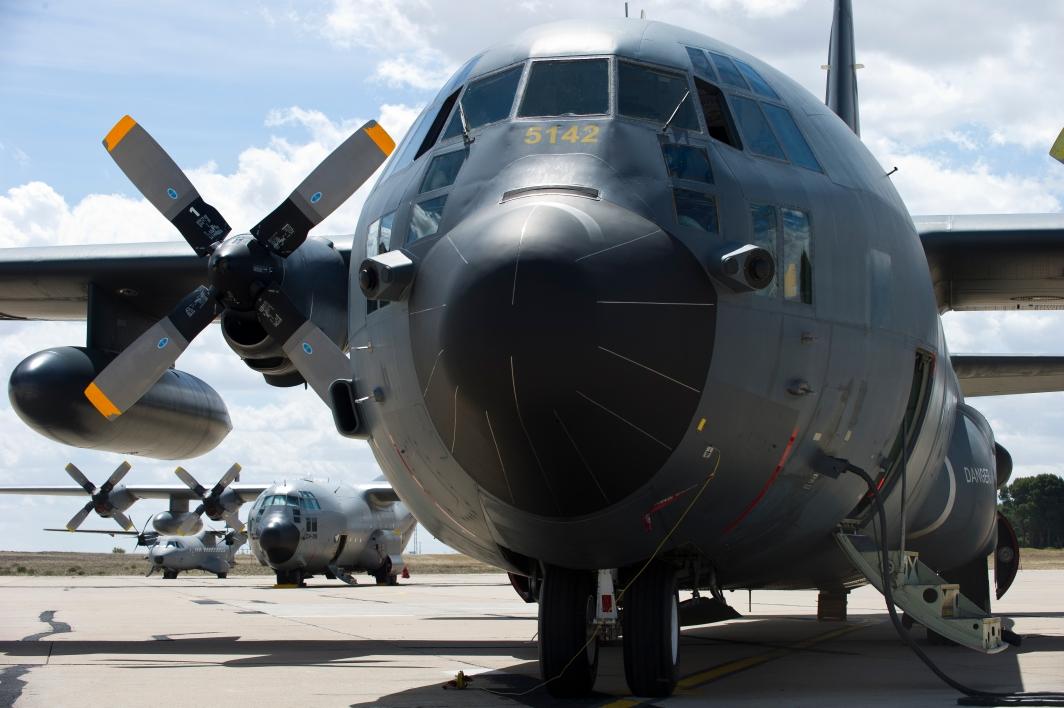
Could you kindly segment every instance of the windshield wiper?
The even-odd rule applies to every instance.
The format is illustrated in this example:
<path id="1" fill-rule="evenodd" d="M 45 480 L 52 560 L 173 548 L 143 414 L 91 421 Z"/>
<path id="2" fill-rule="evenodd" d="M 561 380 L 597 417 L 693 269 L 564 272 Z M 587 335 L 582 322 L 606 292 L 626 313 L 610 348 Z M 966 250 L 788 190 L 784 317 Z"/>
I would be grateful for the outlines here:
<path id="1" fill-rule="evenodd" d="M 462 128 L 463 138 L 465 144 L 468 145 L 474 142 L 475 138 L 470 135 L 469 128 L 464 111 L 463 105 L 461 100 L 458 101 L 459 116 Z"/>
<path id="2" fill-rule="evenodd" d="M 669 127 L 678 114 L 685 101 L 687 100 L 691 92 L 689 88 L 684 94 L 676 106 L 663 126 L 661 132 L 666 133 Z"/>

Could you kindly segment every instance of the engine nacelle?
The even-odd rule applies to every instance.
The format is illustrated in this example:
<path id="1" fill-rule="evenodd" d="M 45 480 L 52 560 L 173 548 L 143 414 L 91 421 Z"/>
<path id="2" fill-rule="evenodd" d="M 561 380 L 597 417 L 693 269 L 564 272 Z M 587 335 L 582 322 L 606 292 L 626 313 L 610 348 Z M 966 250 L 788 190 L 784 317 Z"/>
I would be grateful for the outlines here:
<path id="1" fill-rule="evenodd" d="M 955 569 L 980 556 L 984 557 L 994 551 L 996 540 L 997 508 L 997 461 L 995 441 L 990 426 L 980 413 L 967 405 L 960 404 L 945 463 L 925 500 L 908 521 L 907 547 L 919 552 L 921 559 L 938 571 Z"/>
<path id="2" fill-rule="evenodd" d="M 86 399 L 83 390 L 113 358 L 112 354 L 78 347 L 57 347 L 36 353 L 22 361 L 10 375 L 9 398 L 16 413 L 28 426 L 51 440 L 72 446 L 163 459 L 184 459 L 204 454 L 217 446 L 230 432 L 232 425 L 224 401 L 208 384 L 189 374 L 171 369 L 132 407 L 114 421 L 106 420 Z"/>
<path id="3" fill-rule="evenodd" d="M 346 263 L 331 242 L 317 238 L 310 238 L 284 261 L 283 290 L 299 310 L 306 315 L 331 339 L 341 347 L 346 345 L 347 337 L 348 277 Z M 227 343 L 251 369 L 262 374 L 268 384 L 285 387 L 303 384 L 304 380 L 292 363 L 283 353 L 280 342 L 273 341 L 260 324 L 254 311 L 245 312 L 229 309 L 221 316 L 221 330 Z"/>
<path id="4" fill-rule="evenodd" d="M 153 528 L 161 535 L 192 535 L 198 533 L 203 527 L 203 523 L 199 515 L 189 512 L 178 512 L 164 511 L 155 515 L 152 520 Z"/>

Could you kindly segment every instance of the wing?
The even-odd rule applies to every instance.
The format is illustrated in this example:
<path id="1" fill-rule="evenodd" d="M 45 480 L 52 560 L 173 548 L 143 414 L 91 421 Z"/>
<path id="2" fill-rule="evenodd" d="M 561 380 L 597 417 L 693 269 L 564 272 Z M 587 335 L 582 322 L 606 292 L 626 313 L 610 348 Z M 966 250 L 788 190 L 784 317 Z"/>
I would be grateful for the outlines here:
<path id="1" fill-rule="evenodd" d="M 918 216 L 912 219 L 924 246 L 940 311 L 959 310 L 1064 310 L 1064 214 L 1003 214 L 991 215 Z"/>
<path id="2" fill-rule="evenodd" d="M 175 242 L 62 246 L 0 249 L 0 320 L 89 320 L 88 345 L 115 351 L 121 350 L 171 310 L 175 304 L 206 280 L 205 262 L 181 240 Z M 351 237 L 337 236 L 338 251 L 349 266 Z M 100 316 L 89 317 L 91 297 L 91 312 Z"/>
<path id="3" fill-rule="evenodd" d="M 101 534 L 114 537 L 119 535 L 128 536 L 138 536 L 140 532 L 134 531 L 91 529 L 86 529 L 46 528 L 42 530 L 53 532 L 74 533 Z"/>
<path id="4" fill-rule="evenodd" d="M 125 489 L 138 499 L 177 499 L 200 500 L 186 485 L 159 484 L 161 485 L 125 485 Z M 0 487 L 0 494 L 17 494 L 86 497 L 86 492 L 82 487 L 75 485 L 55 485 L 53 486 L 14 486 Z M 253 501 L 264 491 L 272 485 L 268 484 L 251 484 L 235 483 L 227 487 L 239 495 L 243 502 Z"/>
<path id="5" fill-rule="evenodd" d="M 1064 390 L 1064 356 L 953 355 L 950 360 L 960 382 L 965 397 L 1051 392 Z"/>

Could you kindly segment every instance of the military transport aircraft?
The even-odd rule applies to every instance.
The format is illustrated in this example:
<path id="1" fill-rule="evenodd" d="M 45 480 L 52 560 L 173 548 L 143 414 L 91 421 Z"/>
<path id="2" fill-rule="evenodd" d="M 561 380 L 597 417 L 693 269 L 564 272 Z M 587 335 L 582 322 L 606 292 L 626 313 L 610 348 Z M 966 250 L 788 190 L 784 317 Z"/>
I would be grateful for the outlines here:
<path id="1" fill-rule="evenodd" d="M 163 579 L 176 579 L 180 572 L 197 569 L 216 574 L 218 578 L 226 578 L 229 570 L 234 566 L 236 553 L 247 540 L 246 534 L 232 529 L 225 531 L 203 529 L 193 535 L 162 535 L 155 531 L 141 531 L 89 529 L 44 529 L 51 531 L 130 536 L 137 537 L 136 546 L 147 547 L 149 568 L 146 577 L 151 575 L 157 570 L 161 570 Z M 224 540 L 222 544 L 217 543 L 219 539 Z"/>
<path id="2" fill-rule="evenodd" d="M 71 463 L 65 469 L 78 484 L 74 486 L 0 486 L 0 494 L 29 494 L 79 496 L 88 493 L 92 499 L 67 523 L 66 530 L 75 532 L 92 510 L 103 518 L 113 518 L 125 531 L 90 531 L 96 533 L 137 535 L 141 544 L 154 546 L 149 556 L 170 572 L 194 567 L 225 574 L 220 563 L 233 560 L 225 549 L 215 550 L 215 531 L 203 529 L 202 516 L 226 523 L 234 532 L 226 540 L 242 545 L 249 534 L 251 547 L 259 561 L 275 570 L 278 584 L 300 584 L 313 575 L 324 575 L 354 585 L 352 573 L 366 572 L 382 584 L 393 584 L 405 568 L 402 555 L 417 522 L 386 480 L 357 485 L 300 479 L 279 484 L 246 484 L 237 482 L 241 467 L 235 463 L 211 490 L 204 487 L 185 469 L 178 467 L 175 471 L 183 485 L 122 485 L 131 465 L 124 461 L 98 489 Z M 150 521 L 155 532 L 133 533 L 131 520 L 124 513 L 137 499 L 169 499 L 169 509 L 154 515 Z M 247 530 L 239 518 L 239 508 L 253 499 Z M 194 510 L 189 510 L 190 500 L 202 500 Z M 203 555 L 218 557 L 203 561 Z"/>
<path id="3" fill-rule="evenodd" d="M 190 340 L 216 319 L 230 348 L 274 386 L 307 383 L 330 406 L 340 434 L 367 440 L 387 479 L 428 530 L 450 546 L 508 570 L 524 598 L 539 601 L 541 670 L 548 689 L 557 695 L 582 695 L 594 686 L 600 638 L 621 634 L 628 685 L 638 695 L 668 695 L 675 686 L 681 616 L 676 588 L 708 590 L 720 606 L 724 588 L 816 588 L 839 603 L 847 588 L 869 581 L 937 635 L 988 653 L 1003 650 L 1001 621 L 991 616 L 986 555 L 995 553 L 997 596 L 1007 589 L 1018 560 L 1015 538 L 994 504 L 1012 464 L 986 421 L 963 397 L 1064 389 L 1064 359 L 950 356 L 939 316 L 949 310 L 1057 310 L 1064 302 L 1064 216 L 911 217 L 886 172 L 861 142 L 850 2 L 837 0 L 829 52 L 826 106 L 778 70 L 738 49 L 686 29 L 640 20 L 565 22 L 536 27 L 468 59 L 417 119 L 369 194 L 350 245 L 307 236 L 392 153 L 393 141 L 372 121 L 346 141 L 249 233 L 236 236 L 147 132 L 127 115 L 103 140 L 111 157 L 192 246 L 177 243 L 16 249 L 0 252 L 0 312 L 25 319 L 87 319 L 86 347 L 50 349 L 27 358 L 11 375 L 10 394 L 17 413 L 38 432 L 68 444 L 174 458 L 196 455 L 214 447 L 230 428 L 224 404 L 206 383 L 171 368 Z"/>

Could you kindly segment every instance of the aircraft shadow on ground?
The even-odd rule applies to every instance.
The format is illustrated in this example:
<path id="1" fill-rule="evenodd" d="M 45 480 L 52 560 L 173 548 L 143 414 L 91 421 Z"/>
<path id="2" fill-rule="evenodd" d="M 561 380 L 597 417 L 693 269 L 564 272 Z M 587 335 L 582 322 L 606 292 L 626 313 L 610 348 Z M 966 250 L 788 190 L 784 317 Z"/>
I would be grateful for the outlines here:
<path id="1" fill-rule="evenodd" d="M 796 682 L 793 691 L 788 687 L 788 696 L 794 700 L 805 699 L 814 704 L 818 695 L 835 694 L 842 690 L 854 696 L 896 690 L 899 679 L 914 688 L 941 689 L 945 698 L 958 695 L 930 673 L 897 636 L 885 615 L 869 617 L 873 624 L 854 633 L 849 641 L 829 642 L 820 645 L 798 646 L 800 638 L 780 639 L 786 633 L 771 631 L 783 619 L 795 620 L 800 618 L 768 618 L 684 629 L 682 644 L 681 678 L 696 676 L 744 657 L 770 653 L 783 655 L 752 668 L 775 680 L 762 681 L 765 700 L 780 700 L 780 679 Z M 1039 690 L 1042 686 L 1022 684 L 1018 656 L 1032 652 L 1053 653 L 1064 651 L 1064 636 L 1025 634 L 1022 646 L 991 657 L 959 647 L 930 646 L 922 628 L 916 627 L 912 633 L 918 644 L 950 675 L 975 689 L 991 691 Z M 595 693 L 581 701 L 557 701 L 542 687 L 536 662 L 525 661 L 475 676 L 469 691 L 488 691 L 533 707 L 603 705 L 626 693 Z M 400 691 L 361 705 L 421 705 L 427 702 L 460 705 L 464 702 L 456 690 L 453 698 L 442 691 L 443 680 Z M 614 684 L 623 680 L 621 641 L 604 644 L 600 654 L 598 687 L 603 688 L 603 674 L 613 674 Z M 716 699 L 755 699 L 748 681 L 728 686 L 727 677 L 743 673 L 739 670 L 718 679 L 704 689 Z M 777 661 L 804 655 L 821 655 L 816 671 L 824 681 L 811 681 L 796 676 L 794 667 Z M 866 664 L 865 671 L 875 677 L 872 683 L 848 682 L 843 686 L 838 685 L 838 671 L 861 670 L 860 664 Z M 1063 613 L 1030 613 L 1021 616 L 1056 617 Z M 535 643 L 528 643 L 529 657 L 535 659 Z M 825 630 L 842 625 L 831 622 L 822 626 Z"/>

